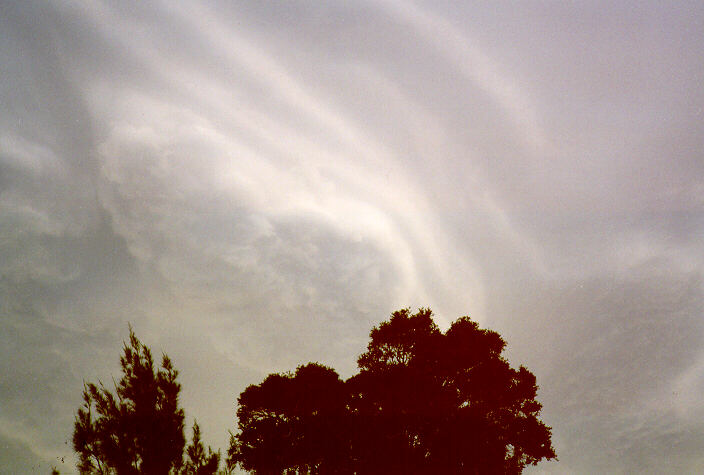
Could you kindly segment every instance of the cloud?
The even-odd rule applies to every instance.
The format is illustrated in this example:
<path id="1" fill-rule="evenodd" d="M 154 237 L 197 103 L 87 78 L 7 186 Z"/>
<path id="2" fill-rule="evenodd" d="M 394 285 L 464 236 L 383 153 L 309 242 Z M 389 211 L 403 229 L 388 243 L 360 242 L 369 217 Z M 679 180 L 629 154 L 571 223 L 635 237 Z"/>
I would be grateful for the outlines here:
<path id="1" fill-rule="evenodd" d="M 476 40 L 471 39 L 470 35 L 460 30 L 450 21 L 412 3 L 393 0 L 377 2 L 382 6 L 389 9 L 393 16 L 409 24 L 426 41 L 435 47 L 451 66 L 458 69 L 472 84 L 488 94 L 508 113 L 510 120 L 514 123 L 523 139 L 531 147 L 535 147 L 542 153 L 549 153 L 549 142 L 541 128 L 536 114 L 537 108 L 531 102 L 528 96 L 509 75 L 501 70 L 500 66 L 479 47 Z"/>
<path id="2" fill-rule="evenodd" d="M 662 439 L 673 437 L 689 439 L 685 434 L 698 433 L 702 428 L 692 421 L 691 391 L 702 379 L 692 375 L 692 365 L 701 353 L 700 344 L 704 328 L 701 323 L 702 277 L 698 271 L 676 270 L 672 262 L 660 259 L 630 267 L 629 272 L 616 276 L 546 282 L 532 277 L 523 288 L 514 287 L 515 294 L 500 293 L 490 300 L 495 306 L 488 311 L 507 339 L 513 358 L 525 359 L 538 376 L 546 421 L 553 426 L 560 463 L 556 470 L 583 472 L 596 468 L 618 467 L 624 471 L 666 471 L 670 460 L 662 457 Z M 677 450 L 689 451 L 682 465 L 702 463 L 683 441 Z M 593 438 L 586 434 L 600 434 Z"/>
<path id="3" fill-rule="evenodd" d="M 560 461 L 537 468 L 562 472 L 661 470 L 676 456 L 681 471 L 695 470 L 702 461 L 696 450 L 704 430 L 696 421 L 701 380 L 702 226 L 701 108 L 698 22 L 702 9 L 625 9 L 620 6 L 475 6 L 393 2 L 234 4 L 228 2 L 127 4 L 99 1 L 12 4 L 0 20 L 0 58 L 4 73 L 0 99 L 7 112 L 0 119 L 0 287 L 5 378 L 0 389 L 0 431 L 19 465 L 64 457 L 83 382 L 118 375 L 117 358 L 130 321 L 146 344 L 169 354 L 181 372 L 184 406 L 202 425 L 206 439 L 224 449 L 237 393 L 272 371 L 286 371 L 305 361 L 321 361 L 350 376 L 371 326 L 399 307 L 431 305 L 441 326 L 466 313 L 501 332 L 509 343 L 511 362 L 524 363 L 538 375 L 546 422 L 553 426 Z"/>
<path id="4" fill-rule="evenodd" d="M 13 439 L 0 436 L 0 459 L 3 469 L 6 473 L 21 474 L 33 474 L 40 470 L 45 471 L 50 471 L 52 466 L 61 466 L 60 462 L 53 465 L 39 457 L 33 452 L 28 444 L 24 444 Z"/>

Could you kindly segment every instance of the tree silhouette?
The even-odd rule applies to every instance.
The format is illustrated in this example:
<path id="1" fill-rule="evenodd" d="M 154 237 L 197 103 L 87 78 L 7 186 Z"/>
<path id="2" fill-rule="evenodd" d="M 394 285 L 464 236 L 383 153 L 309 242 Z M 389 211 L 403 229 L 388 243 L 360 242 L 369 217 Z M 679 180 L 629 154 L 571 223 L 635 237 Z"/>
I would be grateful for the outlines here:
<path id="1" fill-rule="evenodd" d="M 118 474 L 166 474 L 180 467 L 185 441 L 183 433 L 184 423 L 184 413 L 178 403 L 180 384 L 176 381 L 178 373 L 167 356 L 163 354 L 161 368 L 155 368 L 150 349 L 140 342 L 130 326 L 129 344 L 125 343 L 120 361 L 123 375 L 119 382 L 115 384 L 115 395 L 102 384 L 85 384 L 83 394 L 83 405 L 77 412 L 74 426 L 73 445 L 79 456 L 78 468 L 81 473 Z"/>
<path id="2" fill-rule="evenodd" d="M 542 405 L 535 400 L 537 391 L 536 378 L 525 368 L 513 369 L 501 355 L 506 343 L 497 332 L 482 329 L 466 316 L 458 320 L 443 334 L 434 323 L 430 309 L 421 309 L 415 314 L 405 309 L 393 312 L 389 320 L 372 329 L 367 351 L 358 358 L 359 373 L 343 383 L 332 369 L 315 364 L 299 367 L 295 375 L 271 374 L 261 385 L 247 387 L 238 400 L 239 433 L 232 437 L 229 458 L 246 470 L 256 473 L 428 473 L 520 473 L 525 466 L 556 457 L 552 447 L 550 429 L 537 418 Z M 305 379 L 305 369 L 316 369 L 316 377 Z"/>
<path id="3" fill-rule="evenodd" d="M 218 468 L 220 456 L 220 452 L 213 452 L 209 446 L 207 452 L 201 440 L 200 428 L 195 420 L 192 429 L 192 439 L 190 444 L 186 449 L 186 459 L 180 473 L 183 475 L 212 475 L 216 473 Z"/>
<path id="4" fill-rule="evenodd" d="M 281 473 L 291 471 L 298 473 L 329 473 L 339 468 L 346 458 L 345 403 L 344 383 L 333 369 L 314 363 L 299 367 L 294 374 L 271 374 L 259 385 L 251 385 L 239 396 L 237 413 L 240 432 L 232 437 L 229 455 L 230 463 L 239 463 L 243 469 L 259 473 Z"/>
<path id="5" fill-rule="evenodd" d="M 415 315 L 405 309 L 393 313 L 390 320 L 372 329 L 367 350 L 357 361 L 361 372 L 348 380 L 352 397 L 351 407 L 357 423 L 353 436 L 353 453 L 357 458 L 357 466 L 368 474 L 383 467 L 386 472 L 402 473 L 520 473 L 526 465 L 556 457 L 550 441 L 550 429 L 537 418 L 542 405 L 535 400 L 537 388 L 535 376 L 525 368 L 513 369 L 501 355 L 506 343 L 497 332 L 482 329 L 467 317 L 460 318 L 443 334 L 432 321 L 432 311 L 421 308 Z"/>

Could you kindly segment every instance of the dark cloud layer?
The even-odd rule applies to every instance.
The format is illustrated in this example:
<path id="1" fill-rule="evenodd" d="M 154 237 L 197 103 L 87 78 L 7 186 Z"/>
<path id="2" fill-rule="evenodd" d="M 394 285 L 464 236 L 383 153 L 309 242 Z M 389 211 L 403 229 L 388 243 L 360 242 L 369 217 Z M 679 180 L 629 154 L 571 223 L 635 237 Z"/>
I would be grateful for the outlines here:
<path id="1" fill-rule="evenodd" d="M 358 2 L 7 2 L 0 7 L 0 268 L 0 473 L 35 473 L 55 465 L 69 473 L 74 461 L 69 441 L 83 381 L 107 380 L 118 373 L 118 354 L 129 323 L 156 352 L 167 351 L 180 370 L 187 418 L 198 418 L 208 442 L 224 448 L 234 421 L 234 401 L 240 391 L 272 371 L 290 370 L 304 361 L 321 361 L 351 375 L 371 326 L 401 306 L 432 306 L 441 327 L 467 313 L 508 339 L 511 362 L 526 364 L 538 377 L 546 422 L 551 425 L 560 461 L 539 465 L 533 472 L 568 473 L 698 472 L 704 470 L 701 392 L 704 388 L 703 317 L 704 222 L 703 9 L 699 2 L 506 3 L 378 1 Z"/>

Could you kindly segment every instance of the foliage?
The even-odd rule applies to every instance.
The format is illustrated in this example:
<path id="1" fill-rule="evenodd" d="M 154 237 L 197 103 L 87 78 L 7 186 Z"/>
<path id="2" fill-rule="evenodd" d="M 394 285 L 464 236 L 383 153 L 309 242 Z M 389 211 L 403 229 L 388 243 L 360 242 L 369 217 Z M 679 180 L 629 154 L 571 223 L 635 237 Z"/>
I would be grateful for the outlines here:
<path id="1" fill-rule="evenodd" d="M 345 458 L 344 403 L 344 384 L 335 371 L 315 362 L 297 368 L 295 374 L 273 374 L 267 377 L 262 384 L 248 387 L 239 397 L 237 414 L 240 433 L 231 439 L 229 463 L 239 463 L 244 469 L 260 473 L 280 473 L 291 470 L 301 473 L 327 473 L 338 467 Z"/>
<path id="2" fill-rule="evenodd" d="M 535 376 L 525 368 L 513 369 L 501 355 L 506 343 L 497 332 L 481 329 L 468 316 L 459 319 L 443 334 L 434 323 L 430 309 L 421 309 L 415 314 L 404 308 L 392 314 L 390 319 L 371 330 L 367 351 L 358 358 L 359 373 L 343 383 L 332 369 L 315 364 L 299 367 L 295 375 L 271 374 L 260 385 L 250 386 L 240 395 L 237 414 L 240 433 L 232 437 L 228 460 L 256 473 L 519 473 L 527 465 L 555 458 L 550 429 L 537 418 L 542 405 L 535 400 L 537 388 Z"/>
<path id="3" fill-rule="evenodd" d="M 378 470 L 383 465 L 387 471 L 431 473 L 520 473 L 526 465 L 556 457 L 550 442 L 550 429 L 536 418 L 542 406 L 535 400 L 538 389 L 534 375 L 525 368 L 513 369 L 501 355 L 506 343 L 496 332 L 480 329 L 476 322 L 464 317 L 454 322 L 444 335 L 432 321 L 430 309 L 423 309 L 413 315 L 406 309 L 394 313 L 390 320 L 373 329 L 367 351 L 358 360 L 361 372 L 349 380 L 353 412 L 360 423 L 352 439 L 360 449 L 354 451 L 366 472 Z"/>
<path id="4" fill-rule="evenodd" d="M 125 343 L 120 361 L 123 375 L 119 382 L 115 384 L 115 395 L 102 384 L 85 384 L 83 394 L 83 405 L 77 412 L 74 428 L 73 445 L 79 456 L 78 468 L 81 473 L 118 474 L 167 474 L 180 468 L 185 441 L 183 433 L 184 413 L 177 402 L 181 384 L 176 381 L 178 373 L 167 356 L 163 354 L 161 368 L 155 368 L 150 349 L 141 343 L 130 328 L 129 344 Z"/>
<path id="5" fill-rule="evenodd" d="M 219 465 L 220 453 L 212 451 L 210 447 L 207 448 L 207 452 L 201 440 L 200 428 L 195 420 L 192 429 L 192 439 L 191 443 L 186 449 L 186 459 L 180 473 L 183 475 L 212 475 L 216 473 Z"/>

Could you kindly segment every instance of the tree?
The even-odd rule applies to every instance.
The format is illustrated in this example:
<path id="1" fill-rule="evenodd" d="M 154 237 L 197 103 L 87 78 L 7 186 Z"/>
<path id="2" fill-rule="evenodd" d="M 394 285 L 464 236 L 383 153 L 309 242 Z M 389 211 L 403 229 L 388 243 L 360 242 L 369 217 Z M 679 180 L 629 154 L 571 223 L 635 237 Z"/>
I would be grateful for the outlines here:
<path id="1" fill-rule="evenodd" d="M 345 399 L 344 384 L 335 371 L 315 362 L 298 368 L 294 374 L 271 374 L 259 385 L 248 386 L 239 397 L 237 413 L 239 433 L 232 437 L 229 455 L 230 464 L 239 463 L 243 469 L 260 474 L 295 473 L 330 473 L 339 469 L 347 458 L 345 424 Z"/>
<path id="2" fill-rule="evenodd" d="M 361 372 L 347 381 L 353 396 L 351 408 L 358 424 L 352 435 L 357 463 L 367 474 L 383 466 L 386 472 L 425 473 L 520 473 L 526 465 L 556 457 L 551 441 L 551 430 L 537 418 L 542 406 L 536 400 L 538 386 L 534 375 L 524 367 L 513 369 L 501 355 L 506 345 L 498 333 L 482 329 L 468 317 L 459 318 L 443 335 L 432 321 L 432 311 L 421 308 L 415 315 L 406 309 L 393 313 L 390 320 L 372 329 L 367 350 L 357 361 Z"/>
<path id="3" fill-rule="evenodd" d="M 116 474 L 120 475 L 141 473 L 166 474 L 180 467 L 185 441 L 183 433 L 184 423 L 184 413 L 178 403 L 180 385 L 176 380 L 178 374 L 167 355 L 163 355 L 160 369 L 155 367 L 150 349 L 140 342 L 130 326 L 129 344 L 125 343 L 120 361 L 123 375 L 119 382 L 115 384 L 115 395 L 102 384 L 85 384 L 83 394 L 83 405 L 77 412 L 74 425 L 73 446 L 79 457 L 78 470 L 83 473 Z"/>
<path id="4" fill-rule="evenodd" d="M 214 475 L 217 471 L 219 465 L 220 453 L 212 451 L 210 447 L 207 448 L 207 452 L 201 440 L 200 428 L 195 420 L 192 429 L 192 439 L 191 443 L 186 449 L 186 459 L 180 473 L 184 475 Z"/>
<path id="5" fill-rule="evenodd" d="M 415 473 L 426 465 L 425 458 L 428 447 L 422 437 L 440 423 L 436 417 L 447 412 L 447 404 L 439 404 L 441 395 L 435 383 L 435 377 L 440 368 L 430 363 L 421 366 L 421 354 L 427 360 L 431 360 L 441 334 L 431 317 L 431 312 L 422 310 L 410 318 L 408 310 L 393 312 L 390 320 L 371 329 L 368 350 L 358 358 L 359 373 L 348 380 L 347 384 L 350 395 L 350 407 L 355 424 L 350 436 L 355 465 L 361 473 L 372 473 L 382 471 L 388 473 Z"/>
<path id="6" fill-rule="evenodd" d="M 536 400 L 537 388 L 535 376 L 525 368 L 513 369 L 501 355 L 506 344 L 497 332 L 481 329 L 468 317 L 459 318 L 444 334 L 434 323 L 430 309 L 421 309 L 414 314 L 404 309 L 393 313 L 389 320 L 372 329 L 367 351 L 358 358 L 359 373 L 343 382 L 332 384 L 334 371 L 326 367 L 330 377 L 324 385 L 310 384 L 321 379 L 306 380 L 295 375 L 270 375 L 261 385 L 247 387 L 238 400 L 239 434 L 233 437 L 230 449 L 231 457 L 245 469 L 260 473 L 520 473 L 525 466 L 556 457 L 551 444 L 551 429 L 538 419 L 541 406 Z M 334 440 L 332 449 L 310 450 L 304 441 L 314 441 L 319 434 L 323 440 Z M 327 414 L 334 426 L 321 428 L 311 423 L 318 414 Z M 303 411 L 295 402 L 301 394 L 307 396 Z M 265 454 L 276 454 L 277 463 L 265 458 Z"/>

